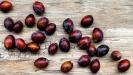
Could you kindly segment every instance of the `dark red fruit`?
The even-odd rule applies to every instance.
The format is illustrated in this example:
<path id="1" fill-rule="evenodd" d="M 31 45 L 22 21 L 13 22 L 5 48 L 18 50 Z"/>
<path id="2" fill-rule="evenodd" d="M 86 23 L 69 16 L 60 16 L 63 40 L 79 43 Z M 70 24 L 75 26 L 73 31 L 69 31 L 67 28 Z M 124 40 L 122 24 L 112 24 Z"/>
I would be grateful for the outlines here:
<path id="1" fill-rule="evenodd" d="M 87 48 L 87 51 L 88 55 L 93 56 L 95 56 L 97 52 L 95 45 L 93 45 L 91 44 L 89 48 L 88 50 Z"/>
<path id="2" fill-rule="evenodd" d="M 130 61 L 128 59 L 125 59 L 121 60 L 118 64 L 118 69 L 120 72 L 124 72 L 128 70 L 130 67 Z"/>
<path id="3" fill-rule="evenodd" d="M 90 68 L 91 72 L 96 73 L 99 71 L 100 67 L 100 63 L 98 59 L 93 59 L 90 64 Z"/>
<path id="4" fill-rule="evenodd" d="M 37 23 L 37 28 L 42 31 L 44 31 L 46 27 L 47 27 L 49 22 L 48 18 L 44 17 L 43 17 L 39 19 Z"/>
<path id="5" fill-rule="evenodd" d="M 6 12 L 5 13 L 10 11 L 11 9 L 12 11 L 13 6 L 11 2 L 7 1 L 2 1 L 0 4 L 0 9 L 2 12 Z"/>
<path id="6" fill-rule="evenodd" d="M 93 32 L 92 33 L 92 38 L 95 43 L 98 43 L 102 41 L 103 39 L 103 34 L 102 30 L 98 28 L 94 28 Z"/>
<path id="7" fill-rule="evenodd" d="M 63 25 L 64 30 L 68 33 L 72 32 L 74 28 L 73 21 L 69 18 L 68 18 L 64 20 Z"/>
<path id="8" fill-rule="evenodd" d="M 7 49 L 11 49 L 15 48 L 15 39 L 13 35 L 9 35 L 5 37 L 7 38 L 4 39 L 4 47 Z"/>
<path id="9" fill-rule="evenodd" d="M 91 43 L 91 38 L 87 36 L 84 36 L 86 37 L 82 37 L 79 41 L 78 44 L 79 48 L 84 49 L 88 49 L 90 47 Z"/>
<path id="10" fill-rule="evenodd" d="M 111 58 L 116 61 L 121 59 L 122 56 L 120 52 L 118 51 L 113 51 L 111 54 Z"/>
<path id="11" fill-rule="evenodd" d="M 75 30 L 69 34 L 69 39 L 71 42 L 76 43 L 81 39 L 82 35 L 81 31 L 79 30 Z"/>
<path id="12" fill-rule="evenodd" d="M 65 61 L 61 66 L 60 70 L 64 73 L 66 73 L 72 70 L 73 66 L 73 63 L 70 61 Z"/>
<path id="13" fill-rule="evenodd" d="M 69 43 L 68 39 L 64 38 L 62 38 L 59 43 L 59 48 L 60 46 L 61 51 L 66 52 L 68 52 L 70 49 L 70 41 Z"/>
<path id="14" fill-rule="evenodd" d="M 41 57 L 37 59 L 36 59 L 34 63 L 34 66 L 38 68 L 46 68 L 48 66 L 49 62 L 49 60 L 47 58 Z"/>
<path id="15" fill-rule="evenodd" d="M 48 47 L 48 52 L 50 55 L 54 55 L 57 51 L 58 50 L 58 46 L 57 43 L 53 43 L 49 45 L 51 46 Z"/>
<path id="16" fill-rule="evenodd" d="M 25 22 L 26 26 L 31 27 L 33 27 L 35 24 L 35 20 L 36 22 L 35 16 L 33 14 L 29 14 L 25 19 Z"/>
<path id="17" fill-rule="evenodd" d="M 50 25 L 49 23 L 45 30 L 46 35 L 52 35 L 56 30 L 56 25 L 54 23 L 50 23 Z"/>
<path id="18" fill-rule="evenodd" d="M 90 62 L 90 57 L 87 55 L 83 55 L 79 58 L 78 62 L 79 66 L 84 67 L 85 67 L 89 66 Z"/>
<path id="19" fill-rule="evenodd" d="M 81 21 L 81 26 L 84 27 L 88 27 L 92 25 L 93 21 L 94 20 L 92 15 L 87 15 L 83 17 Z"/>
<path id="20" fill-rule="evenodd" d="M 39 31 L 35 32 L 31 35 L 32 42 L 33 41 L 36 43 L 43 43 L 44 42 L 46 38 L 45 34 Z"/>
<path id="21" fill-rule="evenodd" d="M 40 49 L 40 45 L 36 43 L 32 42 L 28 43 L 27 46 L 28 50 L 29 50 L 33 53 L 37 53 Z"/>
<path id="22" fill-rule="evenodd" d="M 104 56 L 108 53 L 110 48 L 106 45 L 100 45 L 97 49 L 97 53 L 96 53 L 98 57 L 100 57 Z"/>
<path id="23" fill-rule="evenodd" d="M 14 26 L 14 22 L 12 18 L 8 17 L 4 20 L 4 25 L 7 30 L 12 31 Z"/>
<path id="24" fill-rule="evenodd" d="M 17 40 L 16 38 L 16 47 L 22 52 L 28 51 L 27 50 L 27 46 L 25 42 L 22 38 L 18 38 Z"/>
<path id="25" fill-rule="evenodd" d="M 33 8 L 34 12 L 38 15 L 41 15 L 45 13 L 45 9 L 44 5 L 40 2 L 39 1 L 35 1 L 34 5 L 33 3 Z"/>
<path id="26" fill-rule="evenodd" d="M 13 29 L 14 32 L 16 33 L 20 33 L 23 29 L 23 23 L 21 21 L 17 21 L 14 26 Z"/>

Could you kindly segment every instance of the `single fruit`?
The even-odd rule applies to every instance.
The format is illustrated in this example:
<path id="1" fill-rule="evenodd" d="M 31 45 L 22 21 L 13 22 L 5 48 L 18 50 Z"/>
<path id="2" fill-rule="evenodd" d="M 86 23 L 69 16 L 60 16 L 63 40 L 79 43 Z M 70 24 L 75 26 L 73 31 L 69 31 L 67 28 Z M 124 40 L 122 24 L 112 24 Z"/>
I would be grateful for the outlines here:
<path id="1" fill-rule="evenodd" d="M 37 28 L 42 31 L 44 31 L 48 25 L 49 21 L 48 18 L 44 17 L 43 17 L 39 19 L 37 23 Z"/>
<path id="2" fill-rule="evenodd" d="M 83 37 L 79 40 L 78 45 L 79 48 L 82 49 L 86 49 L 86 50 L 90 47 L 91 43 L 91 38 L 87 36 Z"/>
<path id="3" fill-rule="evenodd" d="M 57 43 L 53 43 L 51 44 L 50 44 L 48 48 L 48 52 L 50 55 L 54 55 L 58 50 L 58 46 Z"/>
<path id="4" fill-rule="evenodd" d="M 21 21 L 17 21 L 14 25 L 13 30 L 15 33 L 20 33 L 23 29 L 23 23 Z"/>
<path id="5" fill-rule="evenodd" d="M 35 31 L 37 32 L 32 33 L 31 38 L 33 42 L 38 43 L 43 43 L 44 42 L 46 38 L 45 34 L 39 31 Z"/>
<path id="6" fill-rule="evenodd" d="M 7 49 L 11 49 L 15 48 L 15 37 L 13 35 L 9 35 L 5 37 L 4 42 L 4 47 Z"/>
<path id="7" fill-rule="evenodd" d="M 110 48 L 106 45 L 100 45 L 97 49 L 97 53 L 96 53 L 98 57 L 100 57 L 104 56 L 108 53 Z"/>
<path id="8" fill-rule="evenodd" d="M 7 30 L 12 31 L 14 26 L 14 22 L 12 18 L 8 17 L 4 20 L 4 26 Z"/>
<path id="9" fill-rule="evenodd" d="M 29 14 L 25 19 L 25 22 L 26 26 L 31 27 L 33 27 L 35 24 L 35 20 L 36 22 L 35 16 L 33 14 Z"/>
<path id="10" fill-rule="evenodd" d="M 34 66 L 38 68 L 46 68 L 48 66 L 49 62 L 49 60 L 47 58 L 41 57 L 37 59 L 36 59 L 34 63 Z"/>
<path id="11" fill-rule="evenodd" d="M 90 64 L 90 68 L 91 72 L 96 73 L 99 71 L 100 67 L 100 63 L 98 59 L 93 59 Z"/>
<path id="12" fill-rule="evenodd" d="M 73 21 L 69 18 L 68 18 L 64 20 L 63 25 L 64 30 L 68 33 L 72 32 L 74 28 Z"/>
<path id="13" fill-rule="evenodd" d="M 76 30 L 72 31 L 69 35 L 69 40 L 74 43 L 76 43 L 81 39 L 82 35 L 81 31 L 79 30 Z"/>
<path id="14" fill-rule="evenodd" d="M 72 70 L 73 66 L 73 63 L 70 61 L 65 61 L 61 66 L 61 68 L 60 68 L 63 73 L 66 73 Z"/>
<path id="15" fill-rule="evenodd" d="M 6 13 L 10 11 L 11 9 L 12 11 L 13 6 L 11 2 L 7 1 L 2 1 L 0 4 L 0 9 L 1 11 Z"/>
<path id="16" fill-rule="evenodd" d="M 40 49 L 40 45 L 36 43 L 32 42 L 28 43 L 27 46 L 28 50 L 30 50 L 30 52 L 35 53 L 37 53 Z"/>
<path id="17" fill-rule="evenodd" d="M 49 23 L 45 30 L 46 35 L 52 35 L 56 30 L 56 25 L 53 23 Z"/>
<path id="18" fill-rule="evenodd" d="M 87 15 L 83 17 L 81 21 L 81 26 L 84 27 L 88 27 L 92 25 L 94 20 L 92 15 Z"/>
<path id="19" fill-rule="evenodd" d="M 84 67 L 85 67 L 89 66 L 90 62 L 90 57 L 87 55 L 83 55 L 79 58 L 78 62 L 79 66 Z"/>
<path id="20" fill-rule="evenodd" d="M 33 8 L 34 12 L 38 15 L 43 15 L 45 13 L 45 9 L 44 5 L 40 2 L 39 1 L 35 1 L 34 5 L 33 3 Z"/>
<path id="21" fill-rule="evenodd" d="M 17 40 L 16 38 L 16 47 L 22 52 L 26 52 L 27 50 L 27 46 L 25 42 L 22 38 L 18 38 Z"/>
<path id="22" fill-rule="evenodd" d="M 66 52 L 68 52 L 70 49 L 70 42 L 67 40 L 69 39 L 67 39 L 63 37 L 63 39 L 62 37 L 59 43 L 59 46 L 61 50 L 61 51 Z"/>
<path id="23" fill-rule="evenodd" d="M 96 45 L 91 44 L 89 48 L 87 50 L 88 55 L 93 56 L 91 57 L 96 56 L 97 50 L 95 46 Z"/>
<path id="24" fill-rule="evenodd" d="M 130 61 L 128 59 L 125 59 L 121 60 L 118 64 L 118 69 L 120 72 L 124 72 L 128 70 L 130 67 Z"/>
<path id="25" fill-rule="evenodd" d="M 111 54 L 111 58 L 116 61 L 121 59 L 122 55 L 121 55 L 120 51 L 113 51 Z"/>

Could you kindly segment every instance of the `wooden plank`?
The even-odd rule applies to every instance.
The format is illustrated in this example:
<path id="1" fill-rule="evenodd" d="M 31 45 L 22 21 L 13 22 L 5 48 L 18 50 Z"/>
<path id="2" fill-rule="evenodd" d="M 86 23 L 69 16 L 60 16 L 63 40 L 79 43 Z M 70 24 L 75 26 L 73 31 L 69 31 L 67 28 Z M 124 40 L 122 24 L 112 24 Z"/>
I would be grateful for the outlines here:
<path id="1" fill-rule="evenodd" d="M 52 42 L 57 42 L 57 44 L 61 37 L 68 37 L 68 36 L 64 31 L 62 28 L 62 23 L 65 18 L 70 18 L 74 21 L 75 27 L 75 29 L 80 29 L 85 37 L 86 35 L 91 37 L 91 33 L 94 27 L 100 27 L 104 32 L 105 36 L 104 40 L 101 44 L 107 44 L 109 45 L 111 49 L 108 55 L 102 58 L 99 58 L 101 63 L 101 68 L 99 72 L 98 71 L 98 75 L 132 75 L 133 71 L 133 67 L 131 65 L 131 67 L 127 72 L 123 73 L 121 73 L 117 72 L 117 63 L 119 62 L 115 62 L 111 61 L 110 56 L 111 51 L 116 50 L 120 50 L 123 55 L 123 59 L 128 58 L 131 62 L 132 65 L 133 63 L 133 58 L 132 60 L 133 54 L 133 49 L 132 51 L 133 45 L 133 29 L 133 16 L 133 1 L 131 0 L 39 0 L 44 3 L 46 7 L 46 12 L 45 16 L 49 18 L 51 22 L 53 22 L 57 25 L 57 29 L 56 33 L 52 36 L 48 37 L 45 43 L 41 45 L 41 50 L 38 54 L 34 55 L 28 52 L 26 53 L 20 53 L 18 50 L 8 51 L 4 48 L 3 43 L 4 38 L 9 34 L 13 34 L 16 38 L 23 38 L 27 41 L 25 42 L 31 42 L 30 38 L 31 34 L 35 31 L 37 31 L 37 27 L 31 28 L 27 28 L 25 25 L 23 32 L 20 34 L 16 34 L 9 32 L 4 28 L 3 23 L 4 19 L 7 17 L 12 17 L 15 21 L 20 20 L 24 22 L 25 17 L 30 13 L 34 13 L 32 9 L 32 5 L 35 0 L 11 0 L 11 1 L 14 5 L 14 10 L 9 13 L 5 14 L 0 12 L 0 42 L 0 75 L 66 75 L 60 72 L 60 66 L 62 62 L 66 60 L 70 60 L 74 63 L 74 67 L 73 69 L 68 75 L 78 75 L 82 74 L 86 75 L 90 75 L 92 74 L 89 69 L 90 68 L 81 68 L 77 65 L 77 61 L 80 56 L 86 53 L 85 51 L 81 50 L 79 50 L 75 44 L 71 44 L 72 46 L 70 52 L 66 53 L 64 53 L 59 50 L 57 54 L 54 56 L 50 56 L 47 51 L 47 49 L 48 45 Z M 34 67 L 33 63 L 35 59 L 42 56 L 47 58 L 50 60 L 50 64 L 46 69 L 40 70 Z M 80 27 L 80 21 L 83 16 L 87 15 L 89 14 L 93 15 L 95 20 L 93 25 L 89 28 L 84 28 Z M 36 16 L 37 19 L 41 18 L 39 17 L 41 16 Z M 97 46 L 100 45 L 100 44 L 95 45 Z"/>

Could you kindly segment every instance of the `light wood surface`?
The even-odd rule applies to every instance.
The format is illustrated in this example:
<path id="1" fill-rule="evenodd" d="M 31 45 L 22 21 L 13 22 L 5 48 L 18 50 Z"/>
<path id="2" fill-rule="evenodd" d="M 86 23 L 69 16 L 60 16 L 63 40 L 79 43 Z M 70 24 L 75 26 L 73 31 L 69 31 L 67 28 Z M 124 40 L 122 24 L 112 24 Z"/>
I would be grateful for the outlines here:
<path id="1" fill-rule="evenodd" d="M 120 50 L 122 54 L 122 59 L 128 59 L 132 62 L 130 63 L 133 64 L 133 0 L 41 0 L 39 1 L 43 2 L 46 8 L 46 13 L 44 16 L 48 17 L 50 21 L 56 24 L 57 25 L 57 29 L 56 33 L 52 36 L 47 36 L 47 39 L 45 43 L 41 45 L 41 49 L 39 53 L 39 54 L 34 55 L 28 52 L 26 53 L 20 53 L 18 50 L 8 51 L 4 48 L 3 43 L 4 38 L 9 34 L 13 34 L 16 38 L 22 38 L 26 40 L 26 42 L 31 42 L 30 38 L 31 34 L 35 31 L 37 31 L 37 27 L 31 28 L 27 28 L 25 25 L 23 32 L 20 34 L 16 34 L 9 32 L 4 28 L 3 23 L 4 19 L 7 17 L 12 17 L 15 21 L 20 20 L 24 22 L 25 17 L 30 13 L 34 13 L 32 9 L 32 5 L 35 0 L 11 0 L 14 6 L 14 10 L 9 13 L 5 14 L 1 12 L 0 13 L 0 75 L 82 75 L 93 75 L 90 71 L 88 67 L 86 68 L 81 68 L 77 65 L 77 61 L 80 56 L 84 54 L 86 54 L 86 52 L 82 50 L 79 50 L 75 44 L 71 44 L 72 46 L 70 52 L 66 53 L 64 53 L 59 50 L 57 54 L 54 56 L 50 56 L 47 51 L 47 48 L 51 41 L 52 42 L 57 42 L 63 37 L 67 37 L 68 39 L 68 36 L 64 31 L 62 28 L 62 24 L 63 20 L 67 18 L 71 18 L 74 22 L 75 28 L 81 30 L 84 36 L 89 35 L 87 36 L 91 36 L 91 33 L 94 27 L 98 27 L 102 29 L 104 31 L 104 35 L 105 37 L 103 42 L 99 44 L 95 45 L 97 46 L 101 44 L 106 44 L 110 46 L 110 52 L 104 57 L 99 59 L 101 63 L 101 68 L 97 75 L 132 75 L 133 73 L 133 67 L 131 66 L 129 70 L 127 72 L 123 73 L 119 73 L 117 70 L 117 66 L 118 62 L 115 62 L 110 59 L 110 53 L 114 50 Z M 45 57 L 49 59 L 50 60 L 50 64 L 46 69 L 40 70 L 34 67 L 33 63 L 36 58 L 38 58 L 39 57 Z M 93 25 L 89 28 L 84 28 L 80 27 L 80 21 L 83 16 L 88 15 L 88 14 L 93 15 L 95 20 Z M 60 64 L 66 60 L 70 60 L 74 63 L 74 67 L 72 71 L 67 74 L 64 74 L 60 72 Z M 36 15 L 37 20 L 41 17 Z"/>

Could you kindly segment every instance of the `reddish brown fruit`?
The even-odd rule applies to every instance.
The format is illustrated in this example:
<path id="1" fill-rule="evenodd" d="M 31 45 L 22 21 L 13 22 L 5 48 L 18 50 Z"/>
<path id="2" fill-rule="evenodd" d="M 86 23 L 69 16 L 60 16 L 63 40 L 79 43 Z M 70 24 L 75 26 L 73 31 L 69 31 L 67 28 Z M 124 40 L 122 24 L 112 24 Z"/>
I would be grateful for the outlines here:
<path id="1" fill-rule="evenodd" d="M 98 43 L 102 41 L 103 39 L 103 31 L 102 30 L 98 28 L 94 28 L 93 32 L 92 33 L 92 38 L 95 43 Z"/>
<path id="2" fill-rule="evenodd" d="M 130 61 L 128 59 L 125 59 L 121 60 L 118 64 L 118 69 L 120 72 L 124 72 L 128 70 L 130 67 Z"/>
<path id="3" fill-rule="evenodd" d="M 54 34 L 54 33 L 56 30 L 56 25 L 53 23 L 49 23 L 45 30 L 46 35 L 50 35 Z"/>
<path id="4" fill-rule="evenodd" d="M 92 43 L 89 48 L 88 50 L 87 48 L 87 51 L 88 55 L 92 56 L 96 56 L 97 50 L 94 44 L 93 46 Z"/>
<path id="5" fill-rule="evenodd" d="M 48 18 L 44 17 L 43 17 L 39 19 L 37 23 L 37 28 L 42 31 L 44 31 L 48 25 L 49 21 Z"/>
<path id="6" fill-rule="evenodd" d="M 35 1 L 34 5 L 33 3 L 33 8 L 34 12 L 38 15 L 41 15 L 45 13 L 45 9 L 44 5 L 40 2 L 39 1 Z"/>
<path id="7" fill-rule="evenodd" d="M 54 55 L 57 51 L 58 50 L 58 46 L 57 43 L 53 43 L 49 45 L 51 46 L 48 47 L 48 52 L 50 55 Z"/>
<path id="8" fill-rule="evenodd" d="M 122 56 L 120 52 L 118 51 L 113 51 L 111 54 L 111 58 L 115 61 L 120 60 Z"/>
<path id="9" fill-rule="evenodd" d="M 40 45 L 36 43 L 32 42 L 28 43 L 27 46 L 28 50 L 29 50 L 33 53 L 37 53 L 40 49 Z"/>
<path id="10" fill-rule="evenodd" d="M 78 43 L 79 48 L 84 49 L 88 49 L 90 47 L 91 43 L 91 38 L 87 36 L 83 37 L 82 37 Z"/>
<path id="11" fill-rule="evenodd" d="M 98 59 L 93 59 L 90 64 L 90 68 L 91 72 L 96 73 L 99 71 L 100 67 L 100 63 Z"/>
<path id="12" fill-rule="evenodd" d="M 88 27 L 92 25 L 93 21 L 94 20 L 92 15 L 87 15 L 83 17 L 81 21 L 81 26 L 84 27 Z"/>
<path id="13" fill-rule="evenodd" d="M 6 36 L 6 37 L 4 41 L 4 47 L 7 49 L 11 49 L 15 48 L 15 39 L 13 35 L 10 35 Z"/>
<path id="14" fill-rule="evenodd" d="M 2 1 L 0 4 L 0 9 L 2 12 L 6 12 L 5 13 L 10 11 L 11 9 L 12 11 L 13 6 L 11 2 L 7 1 Z"/>
<path id="15" fill-rule="evenodd" d="M 32 41 L 36 43 L 43 43 L 44 42 L 46 38 L 45 34 L 39 31 L 35 32 L 31 35 L 31 37 Z"/>
<path id="16" fill-rule="evenodd" d="M 79 58 L 78 62 L 79 66 L 84 67 L 85 67 L 89 66 L 90 62 L 90 57 L 87 55 L 83 55 Z"/>
<path id="17" fill-rule="evenodd" d="M 29 14 L 25 19 L 25 22 L 26 26 L 31 27 L 33 27 L 35 24 L 35 20 L 36 22 L 35 16 L 33 14 Z"/>
<path id="18" fill-rule="evenodd" d="M 34 66 L 38 68 L 46 68 L 48 66 L 49 62 L 49 60 L 47 58 L 41 57 L 37 59 L 36 59 L 34 63 Z"/>
<path id="19" fill-rule="evenodd" d="M 17 21 L 14 26 L 13 29 L 14 32 L 16 33 L 20 33 L 23 29 L 23 23 L 21 21 Z"/>
<path id="20" fill-rule="evenodd" d="M 70 61 L 65 61 L 61 66 L 61 68 L 60 68 L 63 73 L 66 73 L 72 70 L 73 66 L 73 63 Z"/>
<path id="21" fill-rule="evenodd" d="M 18 38 L 17 40 L 16 38 L 16 47 L 22 52 L 28 51 L 27 50 L 27 46 L 25 42 L 22 38 Z"/>

